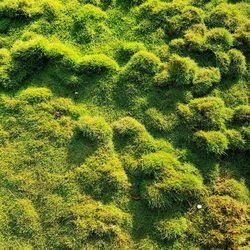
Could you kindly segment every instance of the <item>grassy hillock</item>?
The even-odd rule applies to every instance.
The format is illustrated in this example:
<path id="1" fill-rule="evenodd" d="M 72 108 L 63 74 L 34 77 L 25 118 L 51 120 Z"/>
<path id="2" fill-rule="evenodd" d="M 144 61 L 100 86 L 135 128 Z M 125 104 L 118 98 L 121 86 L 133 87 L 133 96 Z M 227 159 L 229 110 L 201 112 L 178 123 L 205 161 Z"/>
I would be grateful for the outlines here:
<path id="1" fill-rule="evenodd" d="M 6 250 L 57 249 L 87 250 L 136 249 L 147 250 L 249 249 L 250 161 L 250 108 L 249 104 L 250 20 L 250 1 L 223 0 L 1 0 L 0 6 L 0 249 Z"/>

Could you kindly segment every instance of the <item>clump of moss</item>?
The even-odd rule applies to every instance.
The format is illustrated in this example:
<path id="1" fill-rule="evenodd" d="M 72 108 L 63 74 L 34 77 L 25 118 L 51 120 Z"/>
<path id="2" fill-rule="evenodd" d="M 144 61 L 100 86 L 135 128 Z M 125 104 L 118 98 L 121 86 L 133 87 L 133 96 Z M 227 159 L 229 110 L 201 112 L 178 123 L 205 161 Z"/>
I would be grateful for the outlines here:
<path id="1" fill-rule="evenodd" d="M 209 68 L 199 68 L 198 72 L 196 75 L 194 80 L 193 81 L 193 87 L 194 93 L 198 94 L 199 95 L 203 95 L 207 93 L 213 86 L 221 81 L 221 76 L 220 71 L 218 68 L 214 68 L 213 67 Z"/>
<path id="2" fill-rule="evenodd" d="M 223 51 L 227 50 L 233 46 L 233 37 L 231 33 L 227 30 L 223 28 L 216 28 L 209 30 L 206 35 L 206 46 L 213 51 Z"/>
<path id="3" fill-rule="evenodd" d="M 181 57 L 177 55 L 173 55 L 170 61 L 168 70 L 169 74 L 169 81 L 174 83 L 175 84 L 180 86 L 187 85 L 191 84 L 194 78 L 198 68 L 197 64 L 191 59 L 187 57 Z"/>
<path id="4" fill-rule="evenodd" d="M 46 88 L 42 88 L 30 87 L 20 92 L 18 96 L 21 100 L 24 100 L 30 103 L 35 104 L 40 102 L 47 101 L 52 99 L 53 95 L 50 89 Z"/>
<path id="5" fill-rule="evenodd" d="M 203 98 L 199 98 L 193 99 L 188 105 L 180 104 L 178 107 L 178 113 L 182 122 L 185 121 L 189 127 L 193 128 L 206 129 L 218 129 L 224 127 L 226 121 L 230 119 L 232 115 L 232 111 L 226 108 L 223 100 L 217 97 L 205 97 Z"/>
<path id="6" fill-rule="evenodd" d="M 133 82 L 136 83 L 144 83 L 151 78 L 158 72 L 160 63 L 160 59 L 155 55 L 152 53 L 145 51 L 140 51 L 132 56 L 132 57 L 128 63 L 125 67 L 124 71 L 122 73 L 122 77 L 127 81 Z"/>
<path id="7" fill-rule="evenodd" d="M 112 139 L 112 130 L 111 128 L 106 122 L 103 118 L 99 117 L 84 116 L 79 119 L 78 125 L 79 131 L 80 131 L 82 135 L 91 141 L 99 144 L 105 144 L 109 143 Z"/>
<path id="8" fill-rule="evenodd" d="M 199 131 L 194 134 L 194 141 L 196 142 L 197 146 L 204 150 L 205 150 L 205 152 L 214 154 L 219 155 L 221 155 L 225 153 L 225 152 L 228 148 L 229 142 L 226 136 L 222 133 L 218 131 Z"/>
<path id="9" fill-rule="evenodd" d="M 166 219 L 162 220 L 158 223 L 156 225 L 156 229 L 157 233 L 162 240 L 175 240 L 184 235 L 188 230 L 188 224 L 187 220 L 183 217 L 178 217 L 180 218 Z"/>

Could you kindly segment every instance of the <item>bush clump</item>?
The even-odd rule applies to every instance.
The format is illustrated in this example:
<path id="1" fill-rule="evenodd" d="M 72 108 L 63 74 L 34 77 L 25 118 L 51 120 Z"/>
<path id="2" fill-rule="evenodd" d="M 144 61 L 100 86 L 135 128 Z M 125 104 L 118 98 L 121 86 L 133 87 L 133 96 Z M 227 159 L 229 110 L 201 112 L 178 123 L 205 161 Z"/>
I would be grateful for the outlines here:
<path id="1" fill-rule="evenodd" d="M 24 100 L 32 104 L 34 104 L 45 101 L 52 100 L 50 99 L 54 96 L 53 95 L 50 89 L 46 88 L 30 87 L 20 92 L 18 96 L 19 99 Z"/>
<path id="2" fill-rule="evenodd" d="M 180 104 L 178 107 L 178 113 L 180 117 L 181 121 L 187 123 L 189 127 L 193 128 L 204 129 L 218 129 L 224 127 L 225 122 L 231 118 L 232 114 L 231 109 L 227 109 L 224 104 L 223 100 L 217 97 L 205 97 L 201 98 L 192 99 L 188 105 Z"/>
<path id="3" fill-rule="evenodd" d="M 246 62 L 245 56 L 242 53 L 242 52 L 236 49 L 232 49 L 227 53 L 229 54 L 230 62 L 230 69 L 229 69 L 231 77 L 239 77 L 245 73 L 247 71 Z"/>
<path id="4" fill-rule="evenodd" d="M 231 130 L 227 130 L 226 129 L 225 134 L 229 142 L 229 149 L 240 149 L 244 148 L 245 143 L 245 139 L 244 141 L 243 137 L 239 131 L 232 129 Z"/>
<path id="5" fill-rule="evenodd" d="M 78 126 L 79 130 L 82 134 L 85 137 L 91 141 L 98 143 L 105 144 L 111 141 L 112 139 L 112 130 L 111 128 L 102 117 L 83 116 L 79 119 Z"/>
<path id="6" fill-rule="evenodd" d="M 214 154 L 219 155 L 223 155 L 228 148 L 229 144 L 229 142 L 227 138 L 222 132 L 216 131 L 199 131 L 194 134 L 194 140 L 197 146 L 198 147 L 204 150 L 205 150 L 205 152 Z"/>
<path id="7" fill-rule="evenodd" d="M 222 74 L 223 75 L 227 75 L 229 72 L 230 68 L 231 60 L 228 53 L 223 52 L 221 51 L 217 51 L 215 54 L 216 60 L 216 64 Z"/>
<path id="8" fill-rule="evenodd" d="M 244 22 L 239 26 L 234 35 L 235 43 L 235 44 L 240 50 L 244 52 L 248 52 L 249 51 L 250 43 L 250 21 L 245 21 L 247 22 Z"/>
<path id="9" fill-rule="evenodd" d="M 221 81 L 221 77 L 220 70 L 217 68 L 212 67 L 210 68 L 199 68 L 194 80 L 193 81 L 193 89 L 195 93 L 199 95 L 203 95 L 207 93 L 213 86 Z"/>
<path id="10" fill-rule="evenodd" d="M 169 63 L 169 69 L 168 67 L 169 77 L 169 81 L 175 83 L 175 84 L 180 86 L 187 85 L 191 84 L 196 74 L 198 67 L 196 63 L 191 59 L 187 57 L 181 57 L 177 55 L 173 55 Z"/>
<path id="11" fill-rule="evenodd" d="M 231 33 L 227 30 L 223 28 L 215 28 L 210 30 L 209 30 L 206 35 L 206 44 L 207 48 L 212 50 L 213 51 L 223 51 L 227 50 L 231 47 L 233 46 L 233 37 Z"/>
<path id="12" fill-rule="evenodd" d="M 156 230 L 162 240 L 175 240 L 180 237 L 187 232 L 188 228 L 188 223 L 186 219 L 187 218 L 181 217 L 178 218 L 168 219 L 161 220 L 159 223 L 156 224 Z"/>
<path id="13" fill-rule="evenodd" d="M 157 56 L 152 53 L 145 51 L 141 51 L 135 54 L 134 54 L 130 60 L 127 64 L 122 74 L 125 79 L 136 83 L 143 83 L 147 80 L 152 77 L 158 72 L 160 64 L 160 60 Z"/>

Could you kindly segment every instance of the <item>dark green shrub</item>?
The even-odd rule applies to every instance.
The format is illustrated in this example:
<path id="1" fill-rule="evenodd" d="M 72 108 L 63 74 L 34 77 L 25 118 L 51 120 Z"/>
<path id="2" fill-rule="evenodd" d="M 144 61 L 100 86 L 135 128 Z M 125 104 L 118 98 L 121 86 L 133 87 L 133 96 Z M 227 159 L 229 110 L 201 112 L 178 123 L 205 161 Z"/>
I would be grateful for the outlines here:
<path id="1" fill-rule="evenodd" d="M 197 64 L 191 59 L 187 57 L 181 57 L 177 55 L 173 55 L 169 63 L 169 69 L 168 67 L 169 77 L 169 81 L 175 83 L 175 84 L 180 86 L 184 85 L 188 85 L 191 84 L 194 78 L 198 68 Z"/>
<path id="2" fill-rule="evenodd" d="M 242 125 L 246 124 L 246 125 L 250 124 L 250 106 L 248 105 L 241 105 L 239 106 L 235 109 L 233 118 L 236 123 L 240 125 Z"/>
<path id="3" fill-rule="evenodd" d="M 205 152 L 214 154 L 219 155 L 223 155 L 228 148 L 229 144 L 229 142 L 226 136 L 222 133 L 218 131 L 199 131 L 194 134 L 194 140 L 197 146 L 198 147 L 204 150 L 205 150 Z"/>
<path id="4" fill-rule="evenodd" d="M 216 195 L 225 196 L 229 196 L 239 201 L 245 203 L 243 202 L 248 203 L 249 199 L 249 191 L 247 187 L 243 181 L 238 181 L 234 179 L 229 179 L 225 178 L 227 179 L 223 179 L 218 182 L 215 188 L 215 193 Z"/>
<path id="5" fill-rule="evenodd" d="M 111 128 L 102 117 L 97 117 L 85 116 L 80 118 L 78 123 L 79 123 L 78 127 L 83 136 L 92 141 L 96 143 L 106 144 L 112 140 L 112 130 Z"/>
<path id="6" fill-rule="evenodd" d="M 0 86 L 5 87 L 3 88 L 8 88 L 12 86 L 11 80 L 9 76 L 9 72 L 11 65 L 11 56 L 9 50 L 5 49 L 0 49 Z"/>
<path id="7" fill-rule="evenodd" d="M 233 77 L 239 77 L 244 74 L 247 70 L 246 65 L 246 61 L 245 57 L 242 53 L 242 52 L 236 49 L 232 49 L 227 53 L 229 54 L 230 62 L 230 75 Z"/>
<path id="8" fill-rule="evenodd" d="M 244 149 L 246 150 L 250 150 L 250 126 L 243 126 L 241 129 L 241 133 L 243 137 L 243 139 L 244 139 L 246 143 Z"/>
<path id="9" fill-rule="evenodd" d="M 226 129 L 225 134 L 229 142 L 229 149 L 240 149 L 244 148 L 245 142 L 240 132 L 236 130 L 227 130 Z"/>
<path id="10" fill-rule="evenodd" d="M 227 75 L 230 69 L 230 66 L 231 60 L 228 54 L 229 53 L 221 52 L 217 52 L 215 53 L 216 59 L 216 63 L 217 67 L 221 70 L 220 71 L 223 75 Z"/>
<path id="11" fill-rule="evenodd" d="M 30 87 L 20 92 L 18 96 L 19 99 L 24 100 L 30 103 L 35 104 L 40 102 L 47 101 L 52 99 L 53 95 L 50 89 L 46 88 L 42 88 Z"/>
<path id="12" fill-rule="evenodd" d="M 224 104 L 223 100 L 217 97 L 206 97 L 202 98 L 197 98 L 192 100 L 188 105 L 180 104 L 178 107 L 178 113 L 182 122 L 186 122 L 190 128 L 206 129 L 218 129 L 224 126 L 224 123 L 231 118 L 232 113 L 231 110 L 226 108 Z"/>
<path id="13" fill-rule="evenodd" d="M 172 40 L 171 40 L 169 44 L 170 49 L 172 53 L 181 54 L 183 54 L 184 50 L 185 52 L 186 47 L 186 43 L 184 39 L 182 38 L 177 38 Z"/>
<path id="14" fill-rule="evenodd" d="M 141 51 L 137 53 L 130 59 L 130 60 L 122 73 L 123 76 L 126 80 L 133 81 L 136 83 L 142 83 L 149 78 L 154 76 L 158 71 L 159 70 L 160 60 L 157 56 L 152 53 L 145 51 Z"/>
<path id="15" fill-rule="evenodd" d="M 162 220 L 157 223 L 155 227 L 156 227 L 157 235 L 163 240 L 167 240 L 167 241 L 171 240 L 175 240 L 180 237 L 184 235 L 188 230 L 188 223 L 185 217 L 179 217 L 179 218 L 167 219 Z"/>
<path id="16" fill-rule="evenodd" d="M 221 81 L 221 76 L 220 71 L 218 68 L 214 68 L 212 67 L 210 68 L 199 68 L 198 72 L 196 75 L 194 80 L 193 81 L 193 89 L 195 93 L 199 95 L 203 95 L 207 93 L 213 86 Z"/>
<path id="17" fill-rule="evenodd" d="M 206 35 L 206 46 L 207 48 L 212 50 L 213 51 L 221 51 L 226 50 L 233 46 L 233 37 L 231 33 L 227 30 L 223 28 L 216 28 L 209 30 Z"/>

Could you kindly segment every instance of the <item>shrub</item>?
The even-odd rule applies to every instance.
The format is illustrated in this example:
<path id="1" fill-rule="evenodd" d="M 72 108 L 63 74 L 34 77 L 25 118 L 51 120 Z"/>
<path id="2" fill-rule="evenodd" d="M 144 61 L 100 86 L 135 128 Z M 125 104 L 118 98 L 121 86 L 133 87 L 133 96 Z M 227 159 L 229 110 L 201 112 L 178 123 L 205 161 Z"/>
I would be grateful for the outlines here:
<path id="1" fill-rule="evenodd" d="M 127 61 L 135 54 L 140 51 L 142 51 L 146 50 L 146 49 L 143 43 L 133 42 L 128 42 L 123 44 L 122 44 L 120 48 L 118 49 L 119 57 L 120 58 L 123 60 Z"/>
<path id="2" fill-rule="evenodd" d="M 221 52 L 217 52 L 215 53 L 216 59 L 216 64 L 217 66 L 220 70 L 223 75 L 227 75 L 230 69 L 230 66 L 231 60 L 228 54 L 229 53 Z"/>
<path id="3" fill-rule="evenodd" d="M 79 64 L 79 73 L 82 74 L 93 76 L 95 74 L 100 74 L 113 72 L 118 70 L 119 68 L 118 64 L 113 60 L 107 56 L 102 54 L 98 54 L 96 55 L 90 55 L 84 56 L 81 60 Z"/>
<path id="4" fill-rule="evenodd" d="M 205 150 L 208 153 L 216 154 L 217 155 L 221 155 L 225 153 L 225 152 L 228 148 L 229 142 L 226 136 L 222 133 L 218 131 L 199 131 L 194 134 L 194 140 L 198 147 Z"/>
<path id="5" fill-rule="evenodd" d="M 156 230 L 162 240 L 175 240 L 180 237 L 184 235 L 188 230 L 188 224 L 187 220 L 183 217 L 178 217 L 180 218 L 166 219 L 162 220 L 158 223 L 156 225 Z"/>
<path id="6" fill-rule="evenodd" d="M 247 70 L 246 65 L 246 61 L 245 57 L 240 51 L 235 49 L 230 49 L 228 53 L 230 58 L 230 75 L 233 77 L 239 77 L 244 74 Z"/>
<path id="7" fill-rule="evenodd" d="M 184 39 L 182 38 L 178 38 L 176 39 L 172 39 L 169 44 L 170 49 L 172 53 L 180 54 L 184 54 L 183 53 L 186 49 L 186 44 Z"/>
<path id="8" fill-rule="evenodd" d="M 127 64 L 122 74 L 124 78 L 130 81 L 134 81 L 136 83 L 142 83 L 149 78 L 154 76 L 158 71 L 159 70 L 160 60 L 158 57 L 151 53 L 146 51 L 140 51 L 133 56 Z"/>
<path id="9" fill-rule="evenodd" d="M 186 122 L 190 128 L 208 129 L 218 129 L 224 126 L 224 123 L 231 118 L 231 110 L 226 108 L 224 104 L 223 100 L 217 97 L 206 97 L 202 98 L 197 98 L 192 100 L 188 105 L 180 104 L 178 107 L 178 113 L 181 119 L 181 122 Z"/>
<path id="10" fill-rule="evenodd" d="M 5 87 L 3 88 L 8 88 L 12 87 L 12 83 L 10 78 L 9 76 L 9 72 L 11 65 L 11 57 L 10 52 L 6 49 L 0 49 L 0 86 Z"/>
<path id="11" fill-rule="evenodd" d="M 246 125 L 250 124 L 250 106 L 248 105 L 241 105 L 237 107 L 234 112 L 234 116 L 233 118 L 235 122 L 239 125 Z"/>
<path id="12" fill-rule="evenodd" d="M 50 89 L 45 88 L 41 88 L 31 87 L 20 92 L 18 96 L 19 99 L 24 100 L 28 102 L 33 104 L 41 102 L 50 100 L 53 96 L 53 95 Z"/>
<path id="13" fill-rule="evenodd" d="M 216 84 L 220 82 L 221 78 L 220 70 L 218 68 L 214 68 L 212 67 L 210 68 L 199 68 L 198 72 L 195 77 L 193 83 L 193 89 L 196 94 L 201 95 L 205 94 L 212 88 L 214 84 Z"/>
<path id="14" fill-rule="evenodd" d="M 206 46 L 213 51 L 221 51 L 229 49 L 233 44 L 233 37 L 229 31 L 223 28 L 215 28 L 209 30 L 206 35 Z"/>
<path id="15" fill-rule="evenodd" d="M 241 133 L 243 137 L 243 139 L 244 139 L 246 143 L 244 149 L 246 150 L 250 150 L 250 126 L 243 126 L 241 129 Z"/>
<path id="16" fill-rule="evenodd" d="M 51 20 L 52 19 L 56 17 L 64 10 L 64 6 L 62 5 L 60 1 L 56 0 L 45 0 L 47 1 L 43 1 L 41 5 L 43 15 L 47 17 L 47 18 Z"/>
<path id="17" fill-rule="evenodd" d="M 226 129 L 225 134 L 229 142 L 229 148 L 232 149 L 240 149 L 244 148 L 245 141 L 244 140 L 240 132 L 236 130 L 227 130 Z"/>
<path id="18" fill-rule="evenodd" d="M 191 84 L 194 78 L 198 68 L 197 64 L 191 59 L 187 57 L 181 57 L 177 55 L 173 55 L 170 61 L 169 66 L 169 70 L 168 68 L 169 74 L 169 81 L 181 86 L 183 85 L 187 85 Z"/>
<path id="19" fill-rule="evenodd" d="M 112 139 L 112 130 L 111 128 L 106 122 L 103 118 L 99 117 L 84 116 L 79 119 L 78 127 L 83 136 L 90 140 L 91 141 L 103 144 L 105 144 L 111 141 Z"/>
<path id="20" fill-rule="evenodd" d="M 239 201 L 245 203 L 243 202 L 248 203 L 249 199 L 249 191 L 244 182 L 235 180 L 236 179 L 229 179 L 225 178 L 225 179 L 220 180 L 217 184 L 215 188 L 215 193 L 216 195 L 225 196 L 229 196 Z"/>

